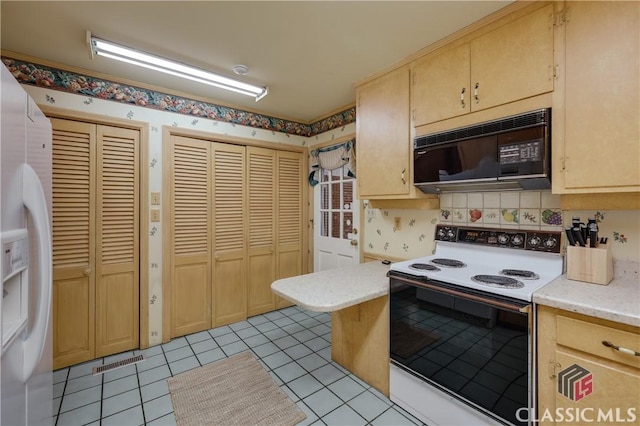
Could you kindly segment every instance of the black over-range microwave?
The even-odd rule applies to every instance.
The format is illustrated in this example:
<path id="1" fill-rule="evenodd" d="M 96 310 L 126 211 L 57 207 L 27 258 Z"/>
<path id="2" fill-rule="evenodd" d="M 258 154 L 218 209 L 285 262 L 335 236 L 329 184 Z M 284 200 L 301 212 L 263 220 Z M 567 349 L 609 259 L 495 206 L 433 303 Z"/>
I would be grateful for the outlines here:
<path id="1" fill-rule="evenodd" d="M 438 193 L 448 191 L 530 190 L 550 189 L 551 185 L 551 108 L 533 111 L 501 119 L 414 138 L 414 184 L 425 193 Z"/>

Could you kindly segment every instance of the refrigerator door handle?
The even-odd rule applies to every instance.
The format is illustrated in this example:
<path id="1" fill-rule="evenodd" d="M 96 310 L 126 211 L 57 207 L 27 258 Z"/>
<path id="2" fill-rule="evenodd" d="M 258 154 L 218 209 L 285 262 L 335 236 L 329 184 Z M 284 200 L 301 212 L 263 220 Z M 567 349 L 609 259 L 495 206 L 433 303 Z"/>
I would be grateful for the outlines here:
<path id="1" fill-rule="evenodd" d="M 37 238 L 39 262 L 38 263 L 40 286 L 38 308 L 32 330 L 24 342 L 24 378 L 25 382 L 30 378 L 41 359 L 45 344 L 50 315 L 52 295 L 52 242 L 47 205 L 43 187 L 36 173 L 30 165 L 23 164 L 23 203 L 30 213 L 33 220 Z"/>

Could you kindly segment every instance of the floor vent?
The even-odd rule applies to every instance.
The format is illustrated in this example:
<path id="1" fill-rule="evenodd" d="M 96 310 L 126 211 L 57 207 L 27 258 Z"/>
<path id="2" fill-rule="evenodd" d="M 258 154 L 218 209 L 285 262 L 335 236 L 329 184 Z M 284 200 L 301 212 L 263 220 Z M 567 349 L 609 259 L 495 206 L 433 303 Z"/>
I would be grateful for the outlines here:
<path id="1" fill-rule="evenodd" d="M 123 367 L 141 362 L 145 360 L 144 355 L 138 355 L 133 357 L 132 357 L 110 363 L 108 364 L 93 368 L 93 375 L 102 374 Z"/>

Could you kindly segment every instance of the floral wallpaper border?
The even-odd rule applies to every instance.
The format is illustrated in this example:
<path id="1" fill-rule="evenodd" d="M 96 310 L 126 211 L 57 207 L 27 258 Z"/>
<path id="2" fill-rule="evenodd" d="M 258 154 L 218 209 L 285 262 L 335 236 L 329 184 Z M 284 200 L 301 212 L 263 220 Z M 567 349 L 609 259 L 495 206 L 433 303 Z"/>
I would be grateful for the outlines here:
<path id="1" fill-rule="evenodd" d="M 295 135 L 311 137 L 355 122 L 356 116 L 355 106 L 312 124 L 306 124 L 213 104 L 109 81 L 7 57 L 2 57 L 2 61 L 20 83 L 81 95 L 149 108 L 182 114 Z"/>

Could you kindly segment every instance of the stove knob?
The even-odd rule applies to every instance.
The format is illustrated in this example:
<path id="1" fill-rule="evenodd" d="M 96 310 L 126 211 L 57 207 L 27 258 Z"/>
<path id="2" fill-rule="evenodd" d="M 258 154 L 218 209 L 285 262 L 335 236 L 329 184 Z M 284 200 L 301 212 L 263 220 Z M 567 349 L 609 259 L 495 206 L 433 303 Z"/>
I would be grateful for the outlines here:
<path id="1" fill-rule="evenodd" d="M 449 229 L 447 233 L 447 236 L 450 241 L 454 241 L 456 236 L 456 234 L 454 230 L 453 229 Z"/>
<path id="2" fill-rule="evenodd" d="M 445 238 L 446 234 L 446 230 L 442 228 L 439 228 L 437 232 L 437 239 L 439 240 L 443 240 Z"/>
<path id="3" fill-rule="evenodd" d="M 508 235 L 503 233 L 504 234 L 499 234 L 497 238 L 498 239 L 498 243 L 503 245 L 508 243 L 509 241 L 509 237 Z"/>
<path id="4" fill-rule="evenodd" d="M 515 234 L 511 239 L 512 244 L 515 246 L 520 246 L 522 245 L 524 240 L 521 234 Z"/>
<path id="5" fill-rule="evenodd" d="M 528 241 L 530 247 L 534 248 L 538 247 L 541 243 L 542 242 L 540 237 L 536 235 L 530 237 Z"/>
<path id="6" fill-rule="evenodd" d="M 550 236 L 545 240 L 544 244 L 547 249 L 551 249 L 555 247 L 556 246 L 558 242 L 556 238 L 552 236 Z"/>

